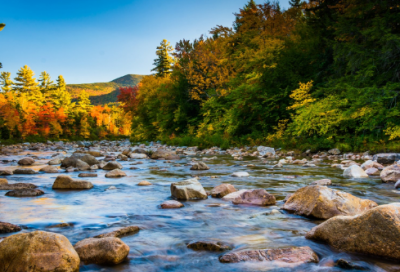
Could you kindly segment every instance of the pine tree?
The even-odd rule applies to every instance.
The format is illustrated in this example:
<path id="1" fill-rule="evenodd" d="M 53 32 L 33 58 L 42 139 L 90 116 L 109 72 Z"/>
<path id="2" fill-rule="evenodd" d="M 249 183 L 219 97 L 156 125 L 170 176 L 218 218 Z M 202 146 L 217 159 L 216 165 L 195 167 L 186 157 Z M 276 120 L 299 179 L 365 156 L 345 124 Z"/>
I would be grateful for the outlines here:
<path id="1" fill-rule="evenodd" d="M 66 84 L 64 79 L 62 75 L 58 75 L 57 83 L 56 87 L 51 89 L 50 93 L 50 97 L 51 101 L 54 105 L 57 110 L 61 108 L 63 108 L 64 112 L 68 113 L 71 108 L 72 106 L 73 108 L 73 104 L 71 101 L 71 97 L 70 93 L 66 90 Z"/>
<path id="2" fill-rule="evenodd" d="M 0 84 L 2 85 L 1 89 L 2 87 L 3 92 L 7 93 L 12 90 L 12 85 L 14 84 L 12 80 L 10 79 L 11 75 L 11 73 L 9 72 L 1 72 L 0 77 Z"/>
<path id="3" fill-rule="evenodd" d="M 78 112 L 81 113 L 85 114 L 88 112 L 89 112 L 91 106 L 91 102 L 89 98 L 89 96 L 87 92 L 83 90 L 83 91 L 80 92 L 78 105 L 77 108 Z"/>
<path id="4" fill-rule="evenodd" d="M 171 68 L 174 61 L 172 57 L 171 58 L 170 53 L 174 50 L 168 41 L 164 39 L 157 48 L 156 55 L 157 53 L 158 58 L 154 60 L 154 64 L 156 67 L 151 71 L 155 71 L 159 77 L 165 77 L 171 74 Z"/>
<path id="5" fill-rule="evenodd" d="M 29 98 L 29 100 L 34 102 L 34 103 L 38 105 L 42 105 L 44 100 L 38 84 L 33 76 L 34 76 L 34 72 L 26 65 L 20 69 L 17 73 L 17 77 L 15 79 L 15 84 L 13 89 L 19 94 L 27 94 Z"/>
<path id="6" fill-rule="evenodd" d="M 38 81 L 40 82 L 40 86 L 39 84 L 40 90 L 47 101 L 47 99 L 51 95 L 51 91 L 55 88 L 53 80 L 52 82 L 50 76 L 46 71 L 43 71 L 40 76 Z"/>
<path id="7" fill-rule="evenodd" d="M 290 6 L 298 8 L 301 7 L 301 0 L 289 0 L 289 2 Z"/>

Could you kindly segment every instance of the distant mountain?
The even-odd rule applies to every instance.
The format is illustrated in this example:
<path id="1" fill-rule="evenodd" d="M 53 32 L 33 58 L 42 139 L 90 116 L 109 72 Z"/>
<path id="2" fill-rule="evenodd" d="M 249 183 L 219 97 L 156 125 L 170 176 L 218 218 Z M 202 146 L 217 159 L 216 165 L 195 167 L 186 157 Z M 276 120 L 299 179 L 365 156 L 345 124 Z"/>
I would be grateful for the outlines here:
<path id="1" fill-rule="evenodd" d="M 116 79 L 115 79 L 110 82 L 100 83 L 95 83 L 73 84 L 67 84 L 67 89 L 71 94 L 74 101 L 79 97 L 79 93 L 84 89 L 89 94 L 92 105 L 108 104 L 107 103 L 117 102 L 117 97 L 119 94 L 119 87 L 123 87 L 134 86 L 140 82 L 144 76 L 142 75 L 129 74 Z"/>

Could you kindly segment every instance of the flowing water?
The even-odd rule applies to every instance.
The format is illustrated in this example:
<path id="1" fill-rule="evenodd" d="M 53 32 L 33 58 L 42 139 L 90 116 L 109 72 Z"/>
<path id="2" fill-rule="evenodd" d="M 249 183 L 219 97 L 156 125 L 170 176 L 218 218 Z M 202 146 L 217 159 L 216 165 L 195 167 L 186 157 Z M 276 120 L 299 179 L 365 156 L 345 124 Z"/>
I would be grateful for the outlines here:
<path id="1" fill-rule="evenodd" d="M 0 221 L 7 222 L 24 226 L 23 232 L 42 230 L 63 234 L 74 244 L 81 240 L 126 226 L 137 225 L 141 228 L 140 233 L 121 238 L 130 248 L 128 259 L 120 265 L 109 267 L 93 265 L 82 265 L 80 271 L 343 271 L 337 267 L 333 267 L 335 259 L 343 258 L 356 262 L 374 271 L 400 271 L 400 266 L 388 261 L 334 251 L 329 246 L 304 239 L 305 234 L 313 227 L 322 222 L 291 214 L 281 210 L 281 214 L 267 215 L 268 211 L 281 208 L 286 195 L 316 180 L 326 178 L 331 179 L 334 185 L 329 187 L 384 204 L 398 201 L 400 191 L 395 190 L 392 184 L 382 184 L 379 178 L 355 179 L 346 179 L 342 178 L 343 170 L 331 167 L 328 161 L 312 168 L 307 168 L 296 165 L 288 165 L 281 169 L 272 169 L 270 165 L 263 163 L 257 158 L 249 158 L 242 161 L 235 161 L 229 155 L 219 155 L 216 159 L 205 162 L 211 167 L 209 171 L 191 171 L 188 166 L 183 166 L 194 157 L 190 157 L 170 163 L 163 161 L 142 160 L 120 162 L 127 177 L 115 179 L 104 178 L 106 171 L 98 170 L 98 178 L 78 178 L 90 181 L 95 185 L 91 190 L 73 191 L 52 190 L 52 185 L 58 174 L 17 175 L 7 176 L 9 183 L 22 182 L 33 183 L 46 193 L 38 197 L 15 198 L 3 196 L 7 191 L 0 191 Z M 183 202 L 185 208 L 164 210 L 158 205 L 170 199 L 170 184 L 191 177 L 196 174 L 206 191 L 223 183 L 230 183 L 238 189 L 263 188 L 276 197 L 278 203 L 274 206 L 263 207 L 240 205 L 234 205 L 230 202 L 210 197 L 206 200 Z M 320 264 L 308 264 L 296 267 L 284 267 L 279 263 L 269 262 L 225 264 L 219 262 L 218 258 L 222 253 L 190 250 L 186 247 L 187 243 L 199 240 L 222 241 L 233 245 L 234 251 L 242 250 L 274 248 L 290 246 L 310 246 L 320 257 Z M 54 152 L 28 152 L 44 160 L 38 160 L 31 168 L 38 170 L 45 165 Z M 0 170 L 17 168 L 16 162 L 0 163 Z M 231 177 L 232 172 L 247 171 L 251 177 L 239 178 Z M 62 228 L 49 228 L 49 226 L 64 222 L 72 223 L 74 227 Z M 21 153 L 15 156 L 0 157 L 0 160 L 18 160 L 27 154 Z M 142 180 L 151 181 L 152 186 L 136 186 Z M 75 179 L 80 172 L 67 173 Z M 117 190 L 106 190 L 111 186 L 115 186 Z M 132 165 L 140 169 L 129 170 Z M 149 167 L 160 167 L 156 170 L 150 170 Z M 138 161 L 144 164 L 130 165 Z M 1 238 L 12 234 L 0 234 Z M 256 167 L 246 167 L 250 163 Z M 182 166 L 173 166 L 180 162 Z"/>

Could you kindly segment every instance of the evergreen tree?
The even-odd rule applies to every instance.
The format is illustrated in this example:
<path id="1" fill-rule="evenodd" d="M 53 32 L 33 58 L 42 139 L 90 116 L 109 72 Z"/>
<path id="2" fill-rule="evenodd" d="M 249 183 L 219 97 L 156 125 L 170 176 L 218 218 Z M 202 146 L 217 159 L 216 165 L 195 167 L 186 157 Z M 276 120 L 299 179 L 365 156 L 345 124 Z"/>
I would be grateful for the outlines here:
<path id="1" fill-rule="evenodd" d="M 39 84 L 40 90 L 46 99 L 50 96 L 51 91 L 55 88 L 53 80 L 52 82 L 50 76 L 46 71 L 43 71 L 40 76 L 38 81 L 40 82 L 40 86 Z"/>
<path id="2" fill-rule="evenodd" d="M 20 69 L 17 73 L 17 77 L 15 79 L 15 84 L 13 89 L 19 94 L 27 94 L 29 98 L 29 100 L 34 102 L 38 105 L 42 105 L 43 103 L 43 96 L 38 85 L 38 84 L 33 76 L 34 76 L 34 72 L 26 65 Z"/>
<path id="3" fill-rule="evenodd" d="M 170 53 L 174 50 L 168 41 L 164 39 L 157 48 L 156 55 L 157 53 L 158 58 L 154 60 L 154 64 L 156 67 L 151 71 L 155 71 L 159 77 L 164 77 L 168 76 L 171 72 L 172 65 L 174 61 L 172 57 L 171 58 Z"/>
<path id="4" fill-rule="evenodd" d="M 291 7 L 293 7 L 297 8 L 301 7 L 301 0 L 289 0 L 289 3 Z"/>
<path id="5" fill-rule="evenodd" d="M 80 113 L 85 114 L 88 112 L 89 112 L 91 106 L 91 102 L 89 98 L 89 94 L 85 91 L 84 90 L 80 92 L 78 105 L 77 107 L 77 111 Z"/>
<path id="6" fill-rule="evenodd" d="M 12 80 L 10 79 L 11 75 L 11 73 L 9 72 L 1 72 L 0 77 L 0 84 L 3 86 L 1 87 L 3 91 L 4 92 L 6 93 L 12 90 L 12 85 L 14 84 Z"/>

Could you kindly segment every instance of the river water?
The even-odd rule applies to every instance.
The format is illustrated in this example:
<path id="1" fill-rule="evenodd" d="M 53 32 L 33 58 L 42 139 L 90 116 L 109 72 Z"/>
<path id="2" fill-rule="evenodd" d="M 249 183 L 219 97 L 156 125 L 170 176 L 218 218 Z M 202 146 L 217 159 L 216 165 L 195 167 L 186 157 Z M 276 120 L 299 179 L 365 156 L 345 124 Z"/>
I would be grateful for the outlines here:
<path id="1" fill-rule="evenodd" d="M 246 157 L 244 161 L 234 161 L 230 155 L 219 155 L 216 159 L 205 162 L 211 169 L 207 171 L 192 171 L 184 164 L 200 156 L 190 157 L 170 163 L 160 160 L 140 160 L 120 162 L 127 177 L 115 179 L 104 178 L 106 171 L 97 170 L 98 178 L 78 178 L 91 181 L 94 185 L 94 189 L 79 191 L 54 191 L 51 187 L 58 174 L 17 175 L 7 176 L 9 183 L 22 182 L 33 183 L 46 193 L 38 197 L 15 198 L 3 196 L 7 191 L 0 191 L 0 221 L 24 226 L 23 232 L 42 230 L 63 234 L 74 244 L 81 240 L 126 226 L 137 225 L 141 229 L 138 234 L 121 238 L 130 248 L 128 259 L 120 265 L 110 267 L 91 265 L 82 265 L 80 271 L 343 271 L 334 265 L 334 261 L 340 258 L 355 262 L 373 271 L 400 271 L 400 266 L 388 261 L 334 251 L 329 246 L 304 239 L 305 234 L 313 227 L 322 222 L 291 214 L 281 210 L 281 214 L 266 215 L 269 211 L 281 208 L 286 195 L 319 179 L 330 178 L 334 185 L 329 187 L 350 193 L 358 197 L 370 199 L 380 204 L 385 204 L 399 201 L 400 191 L 395 190 L 393 184 L 383 184 L 379 178 L 355 179 L 342 178 L 343 170 L 330 167 L 331 161 L 324 161 L 316 167 L 307 168 L 297 165 L 286 165 L 281 169 L 274 169 L 257 158 Z M 165 210 L 159 208 L 160 203 L 170 199 L 170 183 L 190 178 L 196 174 L 206 191 L 223 183 L 230 183 L 238 189 L 263 188 L 276 197 L 277 205 L 265 207 L 235 205 L 223 200 L 210 197 L 206 200 L 183 202 L 185 208 Z M 219 262 L 218 258 L 222 253 L 190 250 L 185 246 L 190 242 L 201 240 L 223 241 L 232 245 L 234 251 L 242 250 L 274 248 L 290 246 L 310 246 L 319 256 L 320 260 L 319 264 L 307 264 L 296 267 L 284 267 L 279 263 L 269 262 L 225 264 Z M 43 167 L 55 152 L 35 152 L 28 152 L 40 158 L 31 168 L 38 170 Z M 0 163 L 0 170 L 17 168 L 16 162 Z M 26 152 L 14 156 L 0 157 L 0 160 L 18 160 L 26 156 Z M 247 171 L 251 177 L 237 178 L 231 176 L 232 172 Z M 73 223 L 73 227 L 63 228 L 49 228 L 49 226 L 64 223 Z M 136 186 L 142 180 L 150 181 L 153 186 Z M 75 179 L 80 172 L 67 173 Z M 117 190 L 106 190 L 111 186 L 115 186 Z M 12 234 L 0 234 L 1 238 Z M 140 161 L 144 164 L 130 165 Z M 256 167 L 245 167 L 251 163 Z M 133 166 L 140 169 L 128 170 Z M 183 166 L 173 166 L 179 162 Z M 160 167 L 151 171 L 150 167 Z"/>

